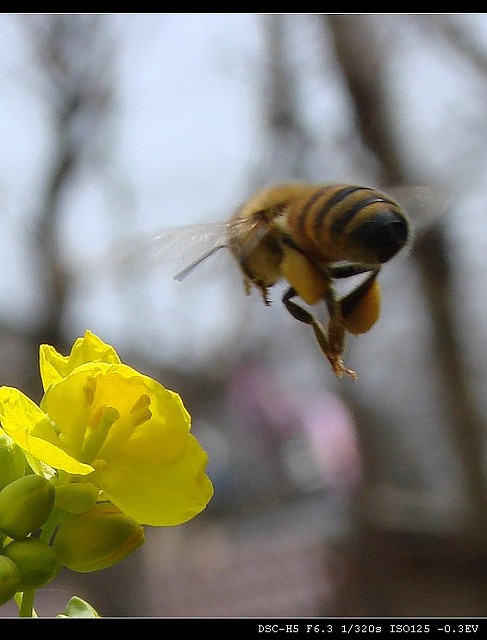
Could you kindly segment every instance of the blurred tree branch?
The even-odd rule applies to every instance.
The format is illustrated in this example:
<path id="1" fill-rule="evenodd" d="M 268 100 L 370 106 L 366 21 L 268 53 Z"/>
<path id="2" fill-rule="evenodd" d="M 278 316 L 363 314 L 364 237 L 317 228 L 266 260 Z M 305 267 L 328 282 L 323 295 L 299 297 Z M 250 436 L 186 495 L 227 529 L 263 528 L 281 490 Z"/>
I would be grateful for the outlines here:
<path id="1" fill-rule="evenodd" d="M 426 31 L 429 38 L 432 32 L 439 38 L 446 42 L 448 46 L 452 47 L 470 66 L 483 76 L 487 76 L 487 52 L 472 37 L 466 28 L 462 27 L 454 17 L 450 15 L 434 14 L 422 14 L 419 16 L 404 16 L 407 18 L 413 19 L 416 26 L 420 29 Z"/>
<path id="2" fill-rule="evenodd" d="M 270 168 L 272 173 L 270 177 L 273 181 L 287 180 L 291 177 L 296 178 L 303 178 L 305 174 L 304 168 L 310 144 L 310 138 L 299 116 L 300 112 L 297 96 L 297 86 L 298 80 L 292 66 L 292 61 L 289 55 L 289 44 L 287 40 L 287 15 L 270 14 L 263 17 L 268 65 L 266 76 L 266 103 L 265 114 L 269 136 L 270 153 L 267 164 Z"/>
<path id="3" fill-rule="evenodd" d="M 417 243 L 414 253 L 422 277 L 424 299 L 432 322 L 431 370 L 417 373 L 436 377 L 444 414 L 437 419 L 443 420 L 449 430 L 454 449 L 461 463 L 467 507 L 467 518 L 461 529 L 463 540 L 451 540 L 425 548 L 414 544 L 412 538 L 396 537 L 407 532 L 387 532 L 387 525 L 381 529 L 362 519 L 360 523 L 361 540 L 355 566 L 351 570 L 360 572 L 346 587 L 348 591 L 360 590 L 360 597 L 354 604 L 368 614 L 399 615 L 400 602 L 410 599 L 413 604 L 403 610 L 409 615 L 438 608 L 441 613 L 466 612 L 462 607 L 473 607 L 476 612 L 486 610 L 476 601 L 477 593 L 467 603 L 457 600 L 453 609 L 447 598 L 438 595 L 457 589 L 465 571 L 472 571 L 467 558 L 484 556 L 486 550 L 487 494 L 484 471 L 483 436 L 484 424 L 469 386 L 466 368 L 458 338 L 459 327 L 455 321 L 452 305 L 452 272 L 450 258 L 452 247 L 448 244 L 443 224 L 435 224 Z M 359 131 L 363 139 L 382 167 L 383 184 L 409 184 L 411 180 L 402 161 L 401 150 L 394 140 L 395 122 L 386 85 L 385 64 L 387 52 L 375 31 L 371 16 L 334 15 L 321 16 L 323 26 L 332 36 L 335 53 L 353 102 Z M 359 426 L 364 456 L 365 480 L 372 478 L 375 462 L 385 451 L 376 450 L 367 435 L 367 424 Z M 424 587 L 424 597 L 433 587 L 437 601 L 415 601 L 413 594 L 419 585 L 425 585 L 428 573 L 437 577 L 436 585 Z M 413 573 L 413 590 L 397 578 L 404 570 L 404 564 L 412 562 L 413 558 L 419 561 Z M 452 565 L 449 574 L 442 564 L 437 564 L 438 554 L 448 562 L 454 558 L 459 564 Z"/>
<path id="4" fill-rule="evenodd" d="M 432 364 L 437 376 L 445 409 L 445 419 L 450 429 L 464 474 L 470 513 L 470 532 L 473 540 L 485 539 L 487 520 L 487 487 L 484 477 L 482 438 L 483 423 L 468 385 L 464 361 L 457 337 L 458 330 L 451 306 L 452 276 L 449 256 L 452 249 L 448 246 L 443 225 L 437 223 L 417 243 L 414 254 L 421 270 L 425 299 L 432 321 L 433 354 Z M 380 46 L 369 17 L 332 14 L 323 18 L 332 35 L 336 54 L 353 100 L 358 126 L 364 140 L 382 166 L 384 184 L 406 184 L 412 182 L 401 160 L 401 152 L 394 140 L 395 123 L 388 99 L 384 68 L 387 53 Z"/>
<path id="5" fill-rule="evenodd" d="M 31 362 L 37 361 L 37 351 L 40 343 L 49 343 L 59 348 L 63 346 L 62 325 L 66 302 L 72 284 L 63 260 L 62 249 L 63 245 L 62 226 L 71 189 L 75 188 L 80 168 L 88 161 L 95 163 L 112 99 L 114 42 L 107 27 L 107 19 L 104 15 L 33 14 L 19 16 L 20 23 L 26 31 L 36 74 L 31 80 L 35 90 L 39 92 L 50 110 L 52 133 L 52 148 L 50 161 L 46 171 L 44 187 L 37 202 L 37 225 L 31 232 L 32 261 L 38 265 L 42 289 L 37 294 L 43 308 L 29 334 L 24 336 L 35 353 Z M 37 374 L 32 373 L 30 386 L 38 392 Z"/>
<path id="6" fill-rule="evenodd" d="M 325 28 L 329 28 L 337 61 L 351 96 L 358 130 L 368 148 L 377 158 L 382 171 L 379 183 L 399 185 L 405 182 L 405 170 L 402 165 L 392 136 L 393 124 L 390 119 L 389 96 L 385 85 L 383 52 L 378 47 L 369 25 L 369 18 L 365 15 L 350 16 L 337 14 L 330 14 L 322 17 Z"/>
<path id="7" fill-rule="evenodd" d="M 55 145 L 51 167 L 47 175 L 43 197 L 39 205 L 40 213 L 36 239 L 36 247 L 43 265 L 45 290 L 43 296 L 46 302 L 44 314 L 38 326 L 34 342 L 58 345 L 62 342 L 61 327 L 65 303 L 70 286 L 69 276 L 62 263 L 60 247 L 61 241 L 59 225 L 65 212 L 63 198 L 75 179 L 75 174 L 87 157 L 93 160 L 93 152 L 111 104 L 113 61 L 113 50 L 104 16 L 98 15 L 73 16 L 67 15 L 55 15 L 43 16 L 25 16 L 26 24 L 32 35 L 32 41 L 39 55 L 40 71 L 46 84 L 46 98 L 53 106 L 53 136 Z"/>

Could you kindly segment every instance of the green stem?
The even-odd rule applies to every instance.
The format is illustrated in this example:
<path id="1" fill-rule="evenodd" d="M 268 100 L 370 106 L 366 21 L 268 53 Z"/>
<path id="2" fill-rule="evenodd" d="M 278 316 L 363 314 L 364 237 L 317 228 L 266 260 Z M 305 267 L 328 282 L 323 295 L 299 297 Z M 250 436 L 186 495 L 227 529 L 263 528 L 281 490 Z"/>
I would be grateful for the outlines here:
<path id="1" fill-rule="evenodd" d="M 19 617 L 37 617 L 34 607 L 34 602 L 36 591 L 34 588 L 15 595 L 15 600 L 19 609 Z M 59 522 L 63 519 L 63 513 L 58 509 L 55 506 L 50 516 L 41 531 L 39 539 L 47 543 L 49 543 L 55 528 Z M 66 516 L 70 514 L 64 514 Z"/>
<path id="2" fill-rule="evenodd" d="M 19 617 L 27 617 L 31 618 L 34 617 L 34 609 L 33 607 L 36 590 L 27 590 L 22 593 L 21 600 L 19 608 Z"/>
<path id="3" fill-rule="evenodd" d="M 58 508 L 54 507 L 50 515 L 42 528 L 39 539 L 49 544 L 55 529 L 65 518 L 69 516 L 68 512 L 64 512 Z"/>

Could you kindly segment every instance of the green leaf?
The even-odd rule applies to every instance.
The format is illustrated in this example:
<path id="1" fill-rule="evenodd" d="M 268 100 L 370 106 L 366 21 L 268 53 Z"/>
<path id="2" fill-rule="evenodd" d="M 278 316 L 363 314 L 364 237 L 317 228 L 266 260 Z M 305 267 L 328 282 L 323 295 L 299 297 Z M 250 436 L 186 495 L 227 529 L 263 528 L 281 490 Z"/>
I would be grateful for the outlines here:
<path id="1" fill-rule="evenodd" d="M 94 608 L 89 603 L 74 595 L 68 602 L 63 612 L 56 617 L 61 618 L 99 618 L 100 616 Z"/>

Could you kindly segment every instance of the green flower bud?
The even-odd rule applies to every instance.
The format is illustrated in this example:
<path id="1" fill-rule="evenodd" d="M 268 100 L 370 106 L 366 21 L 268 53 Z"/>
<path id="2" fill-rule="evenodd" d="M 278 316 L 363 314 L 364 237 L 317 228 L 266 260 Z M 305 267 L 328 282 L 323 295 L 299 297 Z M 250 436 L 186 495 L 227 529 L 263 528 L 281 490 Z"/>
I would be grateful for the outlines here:
<path id="1" fill-rule="evenodd" d="M 21 579 L 19 571 L 14 562 L 5 556 L 0 555 L 0 606 L 1 606 L 10 600 L 19 589 Z"/>
<path id="2" fill-rule="evenodd" d="M 3 555 L 14 563 L 18 570 L 20 575 L 20 581 L 16 591 L 22 591 L 40 588 L 55 578 L 61 567 L 52 548 L 46 543 L 36 539 L 30 538 L 25 540 L 15 540 L 8 544 L 3 550 Z"/>
<path id="3" fill-rule="evenodd" d="M 22 450 L 8 434 L 0 430 L 0 489 L 7 485 L 18 478 L 24 475 L 25 465 L 25 458 Z"/>
<path id="4" fill-rule="evenodd" d="M 90 483 L 69 483 L 71 484 L 60 485 L 55 488 L 55 505 L 65 511 L 72 513 L 82 513 L 94 507 L 98 499 L 99 489 L 94 485 Z"/>
<path id="5" fill-rule="evenodd" d="M 0 530 L 15 539 L 22 539 L 45 523 L 52 509 L 54 502 L 55 491 L 50 482 L 39 476 L 32 474 L 17 479 L 6 486 L 0 491 Z"/>
<path id="6" fill-rule="evenodd" d="M 58 530 L 54 541 L 53 548 L 60 562 L 67 567 L 77 572 L 88 572 L 100 570 L 118 563 L 132 552 L 144 542 L 144 531 L 142 526 L 124 514 L 113 505 L 109 503 L 96 505 L 93 509 L 81 514 L 72 515 L 62 522 Z"/>

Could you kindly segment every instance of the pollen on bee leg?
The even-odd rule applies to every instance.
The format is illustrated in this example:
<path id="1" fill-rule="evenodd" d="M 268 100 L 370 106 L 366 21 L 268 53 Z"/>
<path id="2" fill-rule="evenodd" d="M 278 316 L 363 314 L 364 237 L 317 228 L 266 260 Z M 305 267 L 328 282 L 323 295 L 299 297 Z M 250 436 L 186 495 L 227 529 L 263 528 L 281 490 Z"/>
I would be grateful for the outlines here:
<path id="1" fill-rule="evenodd" d="M 152 413 L 149 407 L 151 402 L 149 395 L 145 394 L 141 394 L 136 401 L 130 410 L 131 424 L 134 426 L 138 426 L 151 419 Z"/>

